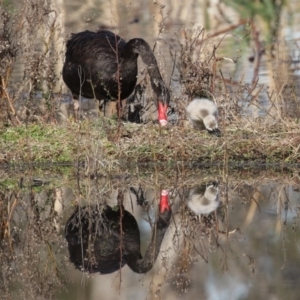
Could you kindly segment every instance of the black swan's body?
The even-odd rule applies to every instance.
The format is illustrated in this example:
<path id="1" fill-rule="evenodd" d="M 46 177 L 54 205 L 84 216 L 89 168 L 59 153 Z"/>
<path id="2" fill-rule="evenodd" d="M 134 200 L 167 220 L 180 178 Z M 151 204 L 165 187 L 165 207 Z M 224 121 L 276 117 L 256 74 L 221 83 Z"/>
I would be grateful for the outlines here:
<path id="1" fill-rule="evenodd" d="M 152 88 L 157 96 L 158 106 L 158 118 L 161 125 L 167 125 L 167 110 L 170 99 L 169 92 L 163 80 L 159 71 L 156 59 L 148 43 L 142 39 L 138 38 L 131 39 L 127 43 L 117 35 L 109 31 L 101 31 L 97 32 L 85 31 L 73 35 L 67 43 L 67 47 L 65 61 L 62 74 L 65 82 L 72 92 L 74 97 L 81 95 L 88 98 L 96 98 L 99 100 L 115 100 L 119 98 L 119 94 L 121 100 L 127 98 L 133 91 L 137 81 L 137 61 L 138 55 L 140 55 L 148 70 L 150 76 Z"/>
<path id="2" fill-rule="evenodd" d="M 169 225 L 169 221 L 171 217 L 171 211 L 168 201 L 168 192 L 162 191 L 159 208 L 159 213 L 149 246 L 143 258 L 140 251 L 140 235 L 137 223 L 133 215 L 124 209 L 122 205 L 113 208 L 109 206 L 100 207 L 96 206 L 84 207 L 77 207 L 75 211 L 69 219 L 66 225 L 65 234 L 68 244 L 70 259 L 78 269 L 90 272 L 99 272 L 102 274 L 106 274 L 114 272 L 120 269 L 126 264 L 136 273 L 146 273 L 151 269 L 158 255 L 164 235 Z"/>

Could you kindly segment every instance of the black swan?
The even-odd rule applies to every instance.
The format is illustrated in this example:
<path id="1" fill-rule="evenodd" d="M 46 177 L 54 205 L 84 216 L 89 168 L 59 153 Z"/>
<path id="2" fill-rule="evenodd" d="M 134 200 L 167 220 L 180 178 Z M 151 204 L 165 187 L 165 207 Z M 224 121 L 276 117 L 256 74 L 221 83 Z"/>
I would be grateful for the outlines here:
<path id="1" fill-rule="evenodd" d="M 217 136 L 221 136 L 221 133 L 218 127 L 217 119 L 218 115 L 218 110 L 217 106 L 213 101 L 203 98 L 196 98 L 190 102 L 186 108 L 187 115 L 190 120 L 195 128 L 202 129 L 207 129 L 208 132 Z"/>
<path id="2" fill-rule="evenodd" d="M 137 222 L 132 214 L 124 209 L 121 204 L 113 208 L 109 206 L 99 207 L 100 206 L 77 207 L 67 222 L 65 229 L 65 236 L 68 243 L 68 247 L 71 261 L 77 268 L 91 273 L 98 272 L 102 274 L 106 274 L 114 272 L 120 269 L 126 264 L 136 273 L 145 273 L 149 271 L 154 264 L 159 253 L 161 244 L 165 233 L 168 227 L 171 216 L 171 209 L 169 205 L 168 195 L 168 191 L 162 190 L 160 198 L 158 219 L 153 229 L 151 241 L 143 258 L 140 251 L 140 234 Z"/>
<path id="3" fill-rule="evenodd" d="M 214 211 L 218 208 L 220 202 L 219 193 L 218 182 L 214 181 L 213 182 L 207 185 L 201 185 L 197 186 L 192 189 L 191 190 L 188 197 L 187 205 L 196 215 L 205 214 L 209 214 Z"/>
<path id="4" fill-rule="evenodd" d="M 86 31 L 73 34 L 69 41 L 68 39 L 64 65 L 62 73 L 64 81 L 71 91 L 75 99 L 80 95 L 90 98 L 107 101 L 127 98 L 133 91 L 137 81 L 137 75 L 138 71 L 137 64 L 138 55 L 140 55 L 147 68 L 150 77 L 152 88 L 157 97 L 158 117 L 159 122 L 163 126 L 167 124 L 167 111 L 170 99 L 169 91 L 164 82 L 161 76 L 156 59 L 149 45 L 145 40 L 138 38 L 131 39 L 127 43 L 115 33 L 105 30 L 96 32 Z"/>

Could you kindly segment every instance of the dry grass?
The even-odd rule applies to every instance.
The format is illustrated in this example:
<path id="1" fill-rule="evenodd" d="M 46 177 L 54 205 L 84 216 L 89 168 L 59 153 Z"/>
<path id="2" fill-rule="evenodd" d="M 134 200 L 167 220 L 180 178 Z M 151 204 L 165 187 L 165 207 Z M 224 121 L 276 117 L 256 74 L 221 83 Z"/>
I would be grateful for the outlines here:
<path id="1" fill-rule="evenodd" d="M 100 120 L 94 122 L 88 120 L 75 124 L 70 121 L 63 125 L 55 124 L 55 99 L 52 90 L 58 79 L 53 73 L 58 60 L 62 53 L 54 52 L 48 56 L 49 47 L 56 42 L 54 32 L 59 32 L 59 20 L 55 18 L 49 28 L 50 16 L 43 11 L 48 7 L 36 11 L 27 6 L 28 11 L 20 12 L 20 19 L 25 13 L 32 17 L 36 14 L 42 17 L 31 27 L 25 22 L 18 36 L 16 27 L 9 24 L 16 18 L 5 5 L 1 5 L 1 13 L 4 17 L 2 24 L 2 35 L 11 47 L 0 54 L 6 58 L 5 73 L 0 75 L 2 80 L 0 102 L 4 104 L 5 112 L 1 117 L 7 127 L 0 128 L 0 163 L 4 165 L 22 163 L 49 162 L 53 163 L 78 161 L 111 168 L 121 166 L 128 167 L 138 164 L 162 164 L 175 165 L 179 162 L 189 163 L 218 164 L 225 165 L 229 163 L 242 164 L 247 162 L 258 163 L 299 163 L 299 137 L 298 120 L 295 116 L 300 107 L 295 108 L 297 97 L 290 97 L 286 88 L 289 78 L 275 86 L 273 91 L 268 93 L 269 106 L 261 105 L 259 97 L 264 91 L 257 78 L 253 78 L 252 84 L 245 84 L 242 77 L 238 83 L 228 79 L 228 74 L 223 75 L 222 70 L 227 70 L 228 62 L 232 68 L 236 58 L 230 62 L 218 53 L 227 32 L 214 33 L 210 37 L 202 28 L 185 28 L 174 39 L 170 54 L 174 66 L 172 76 L 177 77 L 182 93 L 181 97 L 186 97 L 190 100 L 194 97 L 214 95 L 219 106 L 220 114 L 220 128 L 223 135 L 219 138 L 195 130 L 189 126 L 182 126 L 182 121 L 186 118 L 182 101 L 174 96 L 172 100 L 180 119 L 178 125 L 161 128 L 154 124 L 124 124 L 120 128 L 115 120 Z M 14 65 L 16 59 L 10 60 L 11 52 L 20 59 L 28 59 L 31 70 L 24 73 L 24 86 L 30 82 L 29 97 L 24 105 L 25 114 L 19 114 L 16 108 L 16 101 L 23 88 L 10 96 L 6 91 L 11 79 L 10 72 Z M 39 37 L 48 47 L 27 52 L 16 51 L 15 39 L 20 40 L 29 50 L 31 46 L 27 37 L 31 37 L 35 32 L 39 32 Z M 42 112 L 34 106 L 32 99 L 35 93 L 41 90 L 46 99 L 48 110 Z M 260 118 L 250 118 L 242 114 L 245 109 L 258 109 L 266 117 Z M 49 73 L 42 74 L 41 69 L 45 69 L 45 65 L 49 65 Z M 294 111 L 294 117 L 290 119 L 288 111 Z M 39 63 L 34 62 L 36 56 Z"/>
<path id="2" fill-rule="evenodd" d="M 93 161 L 102 166 L 120 166 L 129 167 L 139 164 L 154 164 L 159 165 L 164 163 L 175 165 L 179 162 L 208 164 L 213 163 L 225 164 L 229 163 L 242 164 L 246 162 L 256 163 L 284 163 L 295 164 L 299 163 L 300 155 L 299 150 L 300 138 L 298 124 L 293 121 L 268 125 L 264 122 L 250 122 L 242 127 L 241 122 L 228 124 L 226 128 L 221 125 L 222 137 L 218 138 L 210 135 L 204 131 L 198 131 L 189 126 L 170 126 L 166 128 L 161 128 L 156 124 L 139 125 L 126 123 L 119 129 L 117 122 L 111 120 L 105 123 L 101 121 L 94 123 L 87 121 L 80 124 L 73 123 L 53 126 L 48 124 L 30 125 L 21 127 L 3 128 L 0 133 L 1 141 L 1 147 L 0 156 L 2 165 L 15 163 L 44 162 L 71 162 L 75 161 L 86 162 Z"/>

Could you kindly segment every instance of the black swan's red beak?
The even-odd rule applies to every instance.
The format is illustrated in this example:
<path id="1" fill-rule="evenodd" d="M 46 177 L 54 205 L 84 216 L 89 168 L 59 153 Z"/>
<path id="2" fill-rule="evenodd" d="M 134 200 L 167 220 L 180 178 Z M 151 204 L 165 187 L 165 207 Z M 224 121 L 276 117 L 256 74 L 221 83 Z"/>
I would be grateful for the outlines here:
<path id="1" fill-rule="evenodd" d="M 164 104 L 159 101 L 158 104 L 158 119 L 161 126 L 166 126 L 168 124 L 167 117 L 168 104 Z"/>
<path id="2" fill-rule="evenodd" d="M 164 211 L 168 211 L 170 210 L 169 201 L 169 194 L 168 190 L 163 190 L 161 191 L 160 200 L 159 209 L 160 213 L 163 213 Z"/>

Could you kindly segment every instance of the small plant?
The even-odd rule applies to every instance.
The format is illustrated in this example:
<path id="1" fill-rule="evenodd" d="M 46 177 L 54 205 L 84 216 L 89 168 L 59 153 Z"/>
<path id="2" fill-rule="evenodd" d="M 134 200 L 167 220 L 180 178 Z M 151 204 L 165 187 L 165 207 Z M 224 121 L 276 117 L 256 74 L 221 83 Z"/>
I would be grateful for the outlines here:
<path id="1" fill-rule="evenodd" d="M 5 120 L 9 119 L 13 122 L 21 123 L 20 122 L 16 114 L 16 111 L 14 107 L 14 101 L 10 96 L 8 91 L 8 87 L 11 77 L 11 75 L 18 52 L 18 43 L 13 40 L 18 38 L 18 33 L 16 29 L 18 27 L 17 18 L 18 16 L 13 14 L 12 8 L 7 1 L 0 1 L 0 68 L 0 104 L 1 108 L 0 119 Z"/>
<path id="2" fill-rule="evenodd" d="M 24 120 L 29 120 L 36 121 L 37 114 L 45 119 L 53 117 L 54 99 L 54 90 L 60 90 L 56 87 L 59 83 L 57 68 L 63 53 L 58 53 L 62 48 L 62 32 L 61 21 L 59 13 L 52 8 L 52 2 L 45 0 L 37 4 L 34 0 L 30 0 L 15 6 L 13 10 L 9 2 L 0 0 L 0 75 L 0 103 L 2 108 L 0 118 L 13 124 L 19 124 Z M 20 84 L 16 85 L 12 82 L 11 76 L 17 60 L 24 62 L 23 77 Z M 41 107 L 39 101 L 34 101 L 37 93 L 40 93 L 45 100 L 45 106 L 46 110 L 40 111 Z M 16 103 L 25 100 L 21 105 L 23 109 L 16 110 Z"/>
<path id="3" fill-rule="evenodd" d="M 183 93 L 187 94 L 190 99 L 194 97 L 206 97 L 212 92 L 213 84 L 213 64 L 214 60 L 209 49 L 207 47 L 207 39 L 205 42 L 204 34 L 205 32 L 203 28 L 198 28 L 194 29 L 183 29 L 184 38 L 180 44 L 180 49 L 179 58 L 176 64 L 180 75 L 180 81 L 183 87 Z M 173 60 L 175 57 L 173 53 Z"/>

